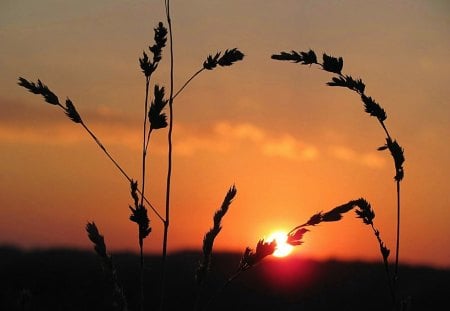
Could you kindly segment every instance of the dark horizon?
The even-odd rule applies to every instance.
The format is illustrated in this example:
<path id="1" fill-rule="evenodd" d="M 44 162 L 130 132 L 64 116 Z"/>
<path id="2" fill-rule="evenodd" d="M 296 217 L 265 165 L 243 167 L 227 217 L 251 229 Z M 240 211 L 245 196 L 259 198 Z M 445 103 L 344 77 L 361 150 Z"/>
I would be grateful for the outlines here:
<path id="1" fill-rule="evenodd" d="M 261 310 L 289 310 L 294 308 L 303 307 L 313 310 L 328 310 L 329 306 L 339 308 L 374 310 L 386 309 L 390 304 L 389 293 L 385 283 L 386 277 L 382 263 L 370 263 L 358 261 L 348 262 L 337 260 L 321 261 L 303 258 L 289 257 L 285 258 L 268 258 L 244 273 L 230 284 L 214 301 L 214 310 L 257 308 Z M 100 261 L 92 250 L 54 249 L 27 251 L 16 248 L 2 246 L 0 250 L 0 275 L 2 280 L 0 306 L 2 310 L 19 310 L 17 303 L 25 299 L 32 306 L 30 310 L 106 310 L 110 287 L 102 272 Z M 401 295 L 409 298 L 413 310 L 430 310 L 446 303 L 446 294 L 449 290 L 450 270 L 425 267 L 415 267 L 400 265 Z M 167 307 L 178 308 L 193 302 L 197 289 L 194 278 L 195 270 L 201 258 L 201 252 L 185 251 L 170 254 L 168 258 L 168 272 Z M 131 310 L 138 310 L 135 305 L 138 286 L 138 256 L 125 251 L 125 253 L 113 253 L 112 257 L 118 276 Z M 217 292 L 235 270 L 241 255 L 237 253 L 215 253 L 203 293 L 204 297 L 209 297 Z M 148 307 L 157 300 L 160 255 L 145 256 L 146 267 L 146 302 Z"/>
<path id="2" fill-rule="evenodd" d="M 95 252 L 92 246 L 85 246 L 87 247 L 65 245 L 47 246 L 23 246 L 5 243 L 0 245 L 0 253 L 6 249 L 28 253 L 32 252 L 63 251 L 85 252 L 95 254 Z M 277 258 L 273 256 L 269 256 L 265 261 L 270 260 L 276 260 L 275 261 L 295 259 L 316 261 L 317 262 L 325 262 L 332 261 L 348 263 L 357 263 L 382 264 L 382 259 L 380 258 L 367 259 L 363 258 L 343 258 L 331 256 L 330 257 L 320 258 L 314 256 L 294 253 L 287 256 L 287 258 Z M 419 268 L 429 268 L 437 270 L 450 270 L 450 266 L 443 266 L 430 263 L 413 263 L 409 262 L 400 262 L 400 265 L 404 267 Z M 176 256 L 188 253 L 193 254 L 198 253 L 200 257 L 202 253 L 200 248 L 181 248 L 176 250 L 168 251 L 168 254 Z M 130 249 L 117 249 L 110 252 L 111 255 L 139 255 L 139 251 Z M 238 256 L 243 255 L 243 250 L 217 250 L 213 252 L 220 255 L 226 254 Z M 151 257 L 156 257 L 161 256 L 161 252 L 144 250 L 144 255 Z"/>

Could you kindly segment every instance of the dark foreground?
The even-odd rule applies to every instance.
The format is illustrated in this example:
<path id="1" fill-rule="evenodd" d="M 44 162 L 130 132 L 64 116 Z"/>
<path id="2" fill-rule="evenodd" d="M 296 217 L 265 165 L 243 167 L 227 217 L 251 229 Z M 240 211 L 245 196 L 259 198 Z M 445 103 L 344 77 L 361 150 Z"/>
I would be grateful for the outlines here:
<path id="1" fill-rule="evenodd" d="M 221 253 L 214 256 L 210 274 L 201 295 L 200 304 L 204 307 L 211 297 L 216 297 L 203 310 L 390 310 L 390 299 L 384 267 L 377 263 L 326 261 L 322 262 L 298 258 L 290 258 L 286 260 L 267 259 L 257 266 L 245 272 L 224 289 L 222 286 L 233 272 L 240 260 L 240 254 Z M 26 310 L 66 311 L 75 310 L 112 310 L 110 285 L 104 276 L 98 259 L 92 252 L 62 249 L 43 250 L 26 252 L 10 247 L 0 247 L 0 309 L 5 311 Z M 450 293 L 450 270 L 439 270 L 426 267 L 400 266 L 400 284 L 402 295 L 409 298 L 411 310 L 439 310 L 441 306 L 449 305 L 448 300 Z M 199 253 L 191 252 L 181 252 L 170 256 L 168 262 L 165 310 L 192 310 L 199 290 L 194 280 L 194 272 L 201 257 Z M 131 311 L 138 310 L 139 258 L 132 254 L 120 253 L 114 255 L 113 259 Z M 159 295 L 160 261 L 158 256 L 153 257 L 149 256 L 146 260 L 145 289 L 145 310 L 156 310 Z"/>

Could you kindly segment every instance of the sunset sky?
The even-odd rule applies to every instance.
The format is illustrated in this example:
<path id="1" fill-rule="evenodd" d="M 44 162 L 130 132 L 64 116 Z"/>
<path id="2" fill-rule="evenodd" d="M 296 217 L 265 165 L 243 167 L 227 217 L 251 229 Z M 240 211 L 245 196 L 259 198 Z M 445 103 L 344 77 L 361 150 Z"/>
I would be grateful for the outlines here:
<path id="1" fill-rule="evenodd" d="M 367 92 L 387 111 L 386 125 L 405 151 L 405 178 L 401 185 L 402 205 L 400 258 L 402 262 L 450 268 L 450 143 L 450 5 L 448 1 L 369 1 L 347 0 L 340 1 L 174 0 L 171 4 L 173 22 L 176 90 L 200 68 L 208 55 L 229 48 L 239 48 L 245 55 L 244 60 L 229 67 L 202 72 L 175 100 L 174 155 L 171 226 L 169 236 L 169 250 L 200 249 L 204 233 L 211 227 L 213 214 L 220 206 L 229 187 L 236 184 L 237 195 L 223 221 L 223 229 L 216 240 L 215 249 L 241 251 L 277 230 L 288 230 L 306 221 L 314 214 L 361 197 L 369 201 L 376 213 L 375 224 L 392 253 L 395 249 L 396 195 L 393 162 L 388 152 L 376 151 L 385 141 L 384 133 L 376 119 L 366 114 L 358 95 L 346 89 L 325 86 L 333 75 L 318 68 L 272 60 L 270 56 L 281 51 L 314 51 L 344 57 L 344 73 L 364 80 Z M 0 8 L 0 244 L 12 244 L 28 248 L 61 246 L 91 248 L 83 227 L 87 221 L 96 221 L 111 251 L 138 249 L 136 225 L 128 220 L 131 200 L 128 183 L 80 126 L 70 121 L 63 112 L 17 85 L 18 76 L 34 81 L 39 78 L 63 100 L 69 96 L 86 123 L 133 178 L 140 180 L 142 121 L 145 81 L 138 64 L 142 51 L 153 43 L 153 28 L 164 19 L 164 1 L 146 0 L 58 0 L 24 1 L 2 0 Z M 306 234 L 303 245 L 295 248 L 294 255 L 320 258 L 381 260 L 378 244 L 370 228 L 351 212 L 338 222 L 321 224 Z M 148 163 L 148 196 L 159 211 L 163 213 L 167 159 L 167 129 L 152 133 Z M 154 214 L 150 213 L 152 232 L 145 244 L 146 251 L 160 252 L 163 226 Z M 169 56 L 166 48 L 161 65 L 151 81 L 169 87 Z"/>

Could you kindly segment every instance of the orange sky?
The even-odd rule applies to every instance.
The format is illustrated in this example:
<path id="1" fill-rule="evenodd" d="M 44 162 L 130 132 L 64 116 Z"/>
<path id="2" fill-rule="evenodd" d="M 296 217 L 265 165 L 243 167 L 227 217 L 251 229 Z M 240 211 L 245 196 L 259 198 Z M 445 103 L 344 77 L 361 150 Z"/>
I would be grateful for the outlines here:
<path id="1" fill-rule="evenodd" d="M 365 80 L 367 93 L 380 103 L 389 115 L 386 123 L 392 134 L 406 150 L 405 179 L 402 185 L 402 235 L 400 259 L 405 262 L 450 267 L 449 148 L 450 48 L 450 7 L 446 1 L 202 1 L 172 1 L 174 35 L 176 88 L 200 68 L 206 56 L 219 50 L 237 47 L 245 53 L 245 60 L 230 67 L 202 73 L 175 101 L 174 162 L 171 229 L 168 249 L 200 248 L 203 235 L 211 226 L 213 213 L 219 207 L 228 188 L 234 183 L 238 191 L 215 245 L 220 250 L 242 250 L 278 228 L 288 230 L 304 222 L 314 213 L 327 210 L 353 199 L 365 197 L 376 212 L 375 224 L 392 252 L 395 245 L 395 189 L 393 163 L 388 153 L 375 150 L 384 143 L 383 131 L 376 121 L 365 113 L 358 97 L 348 90 L 326 86 L 332 75 L 314 68 L 270 60 L 270 55 L 281 51 L 314 49 L 318 54 L 324 52 L 345 58 L 343 72 Z M 140 178 L 141 115 L 145 85 L 137 61 L 143 49 L 152 42 L 153 28 L 163 17 L 163 1 L 1 1 L 0 6 L 0 242 L 28 247 L 66 246 L 91 247 L 83 229 L 86 222 L 94 220 L 104 234 L 110 250 L 137 249 L 136 227 L 128 219 L 129 185 L 81 128 L 68 120 L 62 112 L 16 85 L 19 75 L 35 81 L 39 77 L 62 99 L 70 97 L 87 123 L 132 177 Z M 320 224 L 305 236 L 305 244 L 295 250 L 296 255 L 380 260 L 377 242 L 370 229 L 350 212 L 341 222 Z M 151 200 L 162 212 L 166 169 L 166 130 L 152 136 L 148 166 Z M 162 224 L 151 213 L 152 234 L 146 241 L 147 251 L 161 250 Z M 168 58 L 166 53 L 153 82 L 168 85 Z"/>

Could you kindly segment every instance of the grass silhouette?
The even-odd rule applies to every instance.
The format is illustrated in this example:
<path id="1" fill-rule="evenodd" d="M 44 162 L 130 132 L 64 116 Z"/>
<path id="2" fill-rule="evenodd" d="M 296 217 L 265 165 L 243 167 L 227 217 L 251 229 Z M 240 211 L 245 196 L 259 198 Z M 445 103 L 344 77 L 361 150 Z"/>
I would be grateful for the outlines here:
<path id="1" fill-rule="evenodd" d="M 174 90 L 174 63 L 173 34 L 169 0 L 165 0 L 164 4 L 167 27 L 160 21 L 154 29 L 154 41 L 139 59 L 139 65 L 145 79 L 145 92 L 142 122 L 142 142 L 140 188 L 137 179 L 132 178 L 111 154 L 82 118 L 72 101 L 68 97 L 63 105 L 56 94 L 38 78 L 36 83 L 20 76 L 18 84 L 34 94 L 41 95 L 47 103 L 60 108 L 71 121 L 81 125 L 107 157 L 126 179 L 129 184 L 132 203 L 129 207 L 131 214 L 129 219 L 137 224 L 138 230 L 139 258 L 139 276 L 138 305 L 140 310 L 146 309 L 146 293 L 144 241 L 151 233 L 149 210 L 163 223 L 163 232 L 160 274 L 156 279 L 159 286 L 159 309 L 164 311 L 167 282 L 167 252 L 171 214 L 171 191 L 173 148 L 174 101 L 189 84 L 204 71 L 210 71 L 220 67 L 228 67 L 244 59 L 244 54 L 235 47 L 208 55 L 202 64 L 178 90 Z M 344 214 L 354 210 L 363 223 L 370 226 L 378 242 L 388 280 L 388 286 L 392 299 L 392 305 L 395 310 L 406 310 L 406 304 L 399 298 L 398 279 L 400 236 L 400 184 L 404 176 L 404 150 L 391 135 L 386 126 L 387 115 L 384 109 L 371 97 L 365 93 L 365 85 L 362 80 L 342 73 L 343 59 L 324 54 L 320 63 L 313 49 L 306 52 L 283 52 L 272 55 L 272 59 L 297 63 L 304 65 L 315 65 L 325 71 L 335 75 L 327 85 L 346 88 L 358 94 L 364 106 L 365 112 L 376 118 L 386 135 L 385 143 L 378 150 L 388 150 L 393 158 L 397 191 L 397 229 L 394 273 L 390 271 L 389 257 L 390 251 L 381 238 L 379 230 L 374 225 L 375 212 L 369 202 L 363 198 L 355 199 L 324 212 L 319 212 L 311 216 L 306 222 L 293 228 L 287 235 L 287 242 L 294 246 L 300 246 L 304 235 L 313 227 L 323 222 L 335 222 L 341 220 Z M 246 271 L 257 266 L 267 257 L 273 254 L 276 248 L 276 241 L 259 240 L 254 249 L 246 247 L 235 270 L 215 292 L 206 298 L 205 291 L 207 277 L 210 271 L 214 242 L 222 228 L 222 221 L 237 193 L 235 185 L 228 189 L 222 204 L 213 216 L 213 225 L 204 237 L 201 258 L 195 271 L 197 286 L 196 298 L 193 306 L 194 310 L 211 308 L 215 299 L 235 280 Z M 167 129 L 167 171 L 164 207 L 155 208 L 146 197 L 147 177 L 149 173 L 147 169 L 148 154 L 151 138 L 155 130 Z M 88 237 L 93 244 L 95 252 L 100 259 L 105 274 L 112 285 L 110 307 L 115 310 L 128 310 L 129 303 L 117 276 L 117 270 L 110 254 L 108 254 L 104 238 L 94 222 L 88 222 L 86 226 Z M 165 46 L 169 47 L 169 84 L 167 93 L 166 88 L 152 81 L 152 75 L 162 64 Z"/>
<path id="2" fill-rule="evenodd" d="M 34 94 L 42 95 L 47 103 L 60 107 L 73 122 L 81 124 L 115 166 L 130 183 L 133 206 L 129 206 L 131 213 L 130 220 L 138 224 L 138 236 L 140 255 L 140 310 L 144 310 L 144 239 L 152 232 L 146 206 L 147 204 L 164 225 L 164 232 L 162 244 L 162 256 L 160 309 L 164 309 L 165 283 L 168 238 L 170 219 L 170 207 L 173 143 L 172 143 L 174 116 L 173 102 L 175 97 L 179 95 L 193 79 L 205 70 L 212 70 L 218 67 L 225 67 L 230 66 L 244 58 L 244 54 L 236 48 L 229 49 L 207 56 L 202 67 L 193 74 L 174 95 L 174 69 L 173 36 L 170 12 L 170 1 L 166 0 L 164 5 L 168 27 L 167 30 L 161 21 L 154 29 L 154 44 L 148 47 L 151 57 L 144 50 L 139 62 L 140 67 L 145 78 L 145 94 L 143 124 L 141 184 L 141 189 L 138 188 L 138 182 L 129 176 L 116 159 L 112 156 L 90 128 L 84 122 L 71 100 L 67 98 L 64 107 L 59 101 L 57 95 L 38 79 L 36 83 L 19 76 L 18 84 Z M 145 196 L 147 155 L 152 131 L 168 127 L 168 163 L 166 185 L 164 216 L 149 201 Z M 165 88 L 155 84 L 153 98 L 149 107 L 151 76 L 157 69 L 162 59 L 163 50 L 167 42 L 167 34 L 169 38 L 170 60 L 169 97 L 165 100 Z M 229 191 L 222 207 L 215 218 L 215 225 L 212 232 L 206 235 L 204 249 L 203 268 L 199 268 L 198 277 L 204 276 L 209 268 L 208 258 L 211 254 L 214 237 L 220 232 L 220 221 L 236 192 L 234 185 Z M 94 243 L 94 247 L 96 252 L 102 260 L 103 265 L 110 267 L 106 269 L 116 284 L 115 271 L 113 267 L 111 257 L 107 254 L 103 236 L 101 236 L 96 225 L 92 222 L 86 225 L 89 239 Z M 127 303 L 112 302 L 121 310 L 127 310 Z M 163 110 L 167 105 L 169 109 L 168 117 Z M 114 291 L 118 291 L 119 285 L 115 284 Z"/>
<path id="3" fill-rule="evenodd" d="M 102 267 L 109 280 L 112 284 L 112 299 L 111 306 L 113 310 L 119 310 L 123 311 L 128 310 L 127 303 L 123 290 L 123 289 L 118 280 L 117 271 L 114 264 L 112 260 L 112 256 L 107 253 L 106 245 L 104 241 L 104 237 L 100 233 L 95 223 L 93 222 L 86 225 L 86 230 L 88 234 L 88 237 L 94 245 L 95 253 L 100 257 L 101 261 Z"/>
<path id="4" fill-rule="evenodd" d="M 316 53 L 311 49 L 306 52 L 297 52 L 293 50 L 289 52 L 282 52 L 271 56 L 272 60 L 287 61 L 304 65 L 315 65 L 328 72 L 335 74 L 331 81 L 326 84 L 329 86 L 344 87 L 349 89 L 359 95 L 364 106 L 366 113 L 376 118 L 386 135 L 386 143 L 377 149 L 380 151 L 389 150 L 394 162 L 395 172 L 394 179 L 396 183 L 397 201 L 396 242 L 395 263 L 394 274 L 391 276 L 389 269 L 388 259 L 390 251 L 381 240 L 379 231 L 373 225 L 374 211 L 371 209 L 370 204 L 363 199 L 352 201 L 336 208 L 325 214 L 319 213 L 315 215 L 306 223 L 293 229 L 289 234 L 289 238 L 293 242 L 292 246 L 301 244 L 301 238 L 305 232 L 304 226 L 313 226 L 323 221 L 336 221 L 341 219 L 341 214 L 351 210 L 355 204 L 359 209 L 356 212 L 359 218 L 362 218 L 364 223 L 372 226 L 373 231 L 378 241 L 388 277 L 388 285 L 392 298 L 394 307 L 398 309 L 402 308 L 402 302 L 398 302 L 397 286 L 398 276 L 400 237 L 400 215 L 401 207 L 400 200 L 401 196 L 400 191 L 400 184 L 404 177 L 404 170 L 403 165 L 405 160 L 403 148 L 393 139 L 386 126 L 385 122 L 387 115 L 384 109 L 371 97 L 365 94 L 365 85 L 361 79 L 355 79 L 349 75 L 344 75 L 342 72 L 344 62 L 342 57 L 334 57 L 324 53 L 322 57 L 322 62 L 319 62 Z M 296 236 L 299 235 L 300 239 Z"/>

